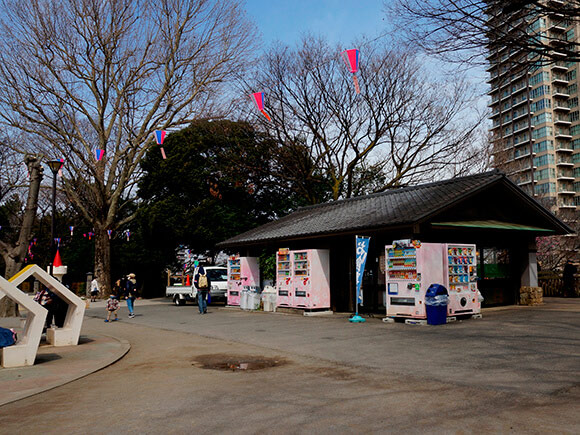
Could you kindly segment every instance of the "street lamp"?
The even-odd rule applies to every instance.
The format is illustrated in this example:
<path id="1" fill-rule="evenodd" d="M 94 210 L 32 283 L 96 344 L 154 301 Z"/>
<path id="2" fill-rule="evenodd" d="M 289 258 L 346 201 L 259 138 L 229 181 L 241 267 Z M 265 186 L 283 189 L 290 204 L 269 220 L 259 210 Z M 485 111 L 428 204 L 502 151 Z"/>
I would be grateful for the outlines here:
<path id="1" fill-rule="evenodd" d="M 52 205 L 51 228 L 51 241 L 50 245 L 51 249 L 50 266 L 50 275 L 53 275 L 53 261 L 55 253 L 55 248 L 54 250 L 55 243 L 54 239 L 55 235 L 55 223 L 56 201 L 56 190 L 57 174 L 62 167 L 63 166 L 63 162 L 59 160 L 52 160 L 47 162 L 48 165 L 53 174 L 52 197 Z"/>

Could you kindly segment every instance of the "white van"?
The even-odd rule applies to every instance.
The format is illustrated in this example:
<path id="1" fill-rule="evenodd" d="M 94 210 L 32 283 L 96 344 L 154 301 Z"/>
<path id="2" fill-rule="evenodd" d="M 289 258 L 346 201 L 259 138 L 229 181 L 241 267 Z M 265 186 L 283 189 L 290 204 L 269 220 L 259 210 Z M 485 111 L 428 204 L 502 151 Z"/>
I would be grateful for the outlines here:
<path id="1" fill-rule="evenodd" d="M 226 301 L 227 297 L 227 268 L 219 266 L 203 266 L 211 283 L 210 296 L 211 294 L 211 301 Z M 166 287 L 166 297 L 172 297 L 173 302 L 177 305 L 185 305 L 187 301 L 197 303 L 197 290 L 194 285 L 188 286 L 174 285 Z"/>

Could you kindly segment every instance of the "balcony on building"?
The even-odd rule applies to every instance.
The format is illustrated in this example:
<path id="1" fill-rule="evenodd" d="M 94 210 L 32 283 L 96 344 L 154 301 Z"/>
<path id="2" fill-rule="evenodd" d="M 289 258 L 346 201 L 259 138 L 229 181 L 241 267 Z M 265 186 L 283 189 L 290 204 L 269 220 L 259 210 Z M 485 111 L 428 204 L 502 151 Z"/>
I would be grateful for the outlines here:
<path id="1" fill-rule="evenodd" d="M 564 167 L 572 167 L 575 165 L 574 164 L 571 157 L 566 156 L 562 156 L 557 159 L 557 166 Z M 568 172 L 561 172 L 562 176 L 567 176 L 564 174 L 568 174 Z M 573 176 L 573 175 L 570 171 L 569 176 Z"/>
<path id="2" fill-rule="evenodd" d="M 569 133 L 569 131 L 567 130 L 557 130 L 554 137 L 557 139 L 571 139 L 572 137 Z"/>
<path id="3" fill-rule="evenodd" d="M 563 202 L 558 201 L 558 207 L 564 209 L 575 209 L 576 207 L 573 202 L 569 201 L 565 202 L 561 201 Z"/>
<path id="4" fill-rule="evenodd" d="M 532 180 L 531 176 L 529 177 L 525 177 L 524 179 L 520 179 L 517 183 L 517 185 L 521 187 L 532 184 Z M 534 180 L 534 184 L 538 183 L 536 182 L 538 181 Z"/>
<path id="5" fill-rule="evenodd" d="M 518 101 L 518 98 L 514 98 L 512 101 L 512 108 L 515 108 L 527 103 L 528 101 L 527 97 L 524 94 L 523 97 L 522 95 Z"/>
<path id="6" fill-rule="evenodd" d="M 531 152 L 528 150 L 524 153 L 518 154 L 517 151 L 514 155 L 514 160 L 519 160 L 527 157 L 528 159 L 531 155 L 532 157 L 536 155 L 536 153 L 532 152 Z"/>
<path id="7" fill-rule="evenodd" d="M 553 97 L 560 98 L 569 98 L 570 96 L 569 92 L 568 92 L 567 88 L 555 87 L 553 89 Z"/>
<path id="8" fill-rule="evenodd" d="M 512 132 L 514 135 L 530 129 L 534 129 L 534 128 L 533 124 L 532 126 L 528 125 L 524 125 L 516 130 L 515 128 Z"/>
<path id="9" fill-rule="evenodd" d="M 558 171 L 557 174 L 557 180 L 560 181 L 574 181 L 575 177 L 574 179 L 573 171 L 571 170 L 569 171 Z"/>
<path id="10" fill-rule="evenodd" d="M 556 142 L 556 150 L 557 152 L 568 153 L 572 153 L 573 151 L 573 149 L 570 143 L 569 142 L 557 141 Z"/>
<path id="11" fill-rule="evenodd" d="M 553 111 L 570 112 L 571 110 L 569 106 L 568 108 L 566 101 L 564 100 L 553 100 L 554 105 L 553 110 Z"/>
<path id="12" fill-rule="evenodd" d="M 566 63 L 562 61 L 558 61 L 556 62 L 551 64 L 550 66 L 552 70 L 556 71 L 567 72 L 569 68 L 568 67 Z"/>
<path id="13" fill-rule="evenodd" d="M 570 126 L 572 124 L 569 119 L 567 115 L 565 116 L 557 116 L 559 115 L 555 116 L 554 121 L 555 124 L 564 125 Z"/>
<path id="14" fill-rule="evenodd" d="M 548 25 L 548 29 L 551 31 L 565 32 L 569 24 L 566 20 L 550 20 L 549 24 Z"/>
<path id="15" fill-rule="evenodd" d="M 537 170 L 537 166 L 533 165 L 535 166 L 523 166 L 513 171 L 512 174 L 520 174 L 524 172 L 534 170 L 534 171 Z"/>
<path id="16" fill-rule="evenodd" d="M 575 195 L 576 192 L 574 191 L 572 187 L 561 187 L 560 189 L 559 187 L 558 194 L 561 195 Z"/>
<path id="17" fill-rule="evenodd" d="M 564 74 L 557 74 L 553 73 L 552 76 L 552 83 L 556 85 L 562 85 L 567 86 L 569 83 L 569 81 Z"/>
<path id="18" fill-rule="evenodd" d="M 529 116 L 527 115 L 533 116 L 534 114 L 534 112 L 530 112 L 526 111 L 523 110 L 518 112 L 516 109 L 513 114 L 512 121 L 516 121 L 523 118 Z"/>

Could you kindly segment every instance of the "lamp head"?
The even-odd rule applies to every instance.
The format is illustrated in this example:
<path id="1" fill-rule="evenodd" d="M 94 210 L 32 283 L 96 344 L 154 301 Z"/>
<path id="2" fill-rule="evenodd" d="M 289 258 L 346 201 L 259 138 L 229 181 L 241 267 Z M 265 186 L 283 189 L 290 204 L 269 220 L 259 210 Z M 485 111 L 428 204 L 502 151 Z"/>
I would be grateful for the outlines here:
<path id="1" fill-rule="evenodd" d="M 51 170 L 53 174 L 56 174 L 62 167 L 64 163 L 62 162 L 64 161 L 56 160 L 50 160 L 52 161 L 48 161 L 47 164 Z"/>

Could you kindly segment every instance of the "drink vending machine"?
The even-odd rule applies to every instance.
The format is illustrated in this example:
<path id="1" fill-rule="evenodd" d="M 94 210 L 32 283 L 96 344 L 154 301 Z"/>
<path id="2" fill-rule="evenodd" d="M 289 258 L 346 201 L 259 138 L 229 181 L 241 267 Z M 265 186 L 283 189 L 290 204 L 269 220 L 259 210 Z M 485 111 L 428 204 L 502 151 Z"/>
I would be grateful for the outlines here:
<path id="1" fill-rule="evenodd" d="M 256 287 L 260 287 L 260 275 L 257 257 L 245 257 L 233 256 L 228 259 L 227 266 L 228 271 L 227 292 L 227 305 L 239 306 L 240 304 L 241 291 L 245 288 Z"/>
<path id="2" fill-rule="evenodd" d="M 277 305 L 281 306 L 310 309 L 330 308 L 330 302 L 329 251 L 312 249 L 291 251 L 286 249 L 280 249 L 277 255 L 277 286 L 278 294 Z"/>
<path id="3" fill-rule="evenodd" d="M 292 284 L 292 269 L 291 254 L 288 248 L 279 249 L 277 253 L 276 262 L 276 267 L 277 273 L 276 277 L 277 299 L 277 306 L 288 307 L 293 307 Z"/>
<path id="4" fill-rule="evenodd" d="M 425 299 L 425 294 L 431 283 L 444 283 L 443 256 L 442 244 L 424 243 L 413 240 L 399 240 L 385 247 L 387 298 L 386 305 L 387 317 L 401 317 L 422 319 L 426 318 Z"/>
<path id="5" fill-rule="evenodd" d="M 444 248 L 445 252 L 444 258 L 445 262 L 446 280 L 443 285 L 448 289 L 449 297 L 448 315 L 477 314 L 481 312 L 481 304 L 477 287 L 477 268 L 476 263 L 477 261 L 475 245 L 463 244 L 446 244 Z"/>
<path id="6" fill-rule="evenodd" d="M 422 243 L 418 241 L 401 240 L 385 247 L 386 255 L 387 317 L 405 317 L 421 319 L 426 318 L 425 301 L 425 293 L 431 284 L 441 284 L 447 289 L 449 294 L 448 315 L 467 314 L 476 314 L 481 312 L 481 304 L 477 289 L 476 246 L 468 244 L 450 244 Z"/>

